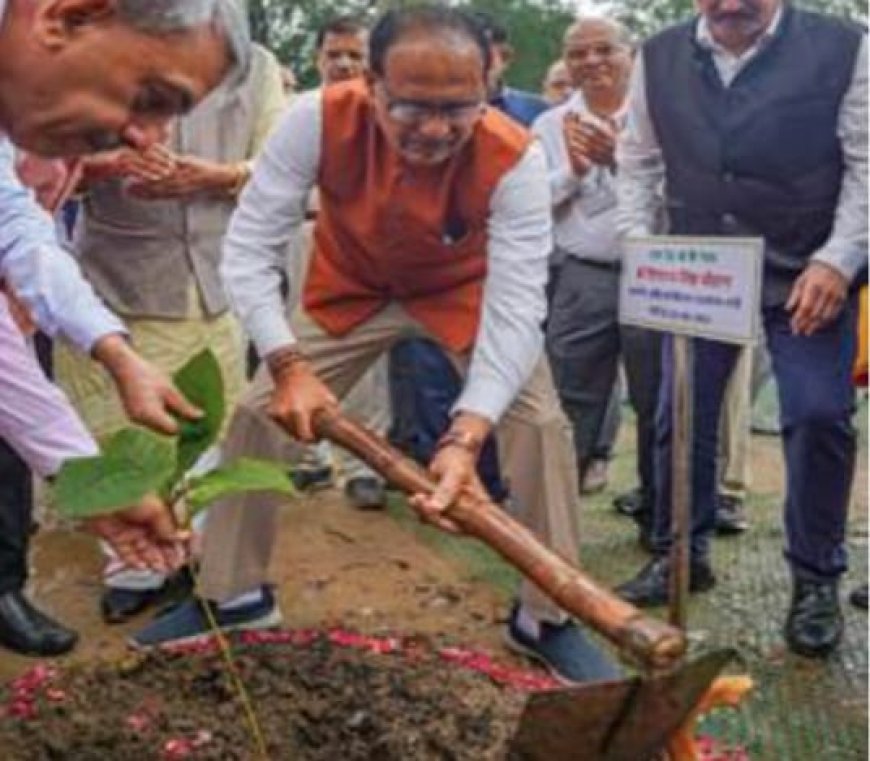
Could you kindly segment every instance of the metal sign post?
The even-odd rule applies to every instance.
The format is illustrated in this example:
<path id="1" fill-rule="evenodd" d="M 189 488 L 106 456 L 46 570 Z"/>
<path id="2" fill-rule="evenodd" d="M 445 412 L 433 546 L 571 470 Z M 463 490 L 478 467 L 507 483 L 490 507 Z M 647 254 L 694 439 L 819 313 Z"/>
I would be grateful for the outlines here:
<path id="1" fill-rule="evenodd" d="M 672 506 L 672 545 L 670 563 L 670 622 L 683 629 L 687 627 L 690 575 L 692 504 L 692 469 L 694 377 L 693 337 L 703 337 L 730 343 L 749 345 L 755 342 L 758 334 L 763 242 L 759 239 L 671 237 L 631 239 L 625 245 L 620 296 L 620 322 L 673 334 Z"/>

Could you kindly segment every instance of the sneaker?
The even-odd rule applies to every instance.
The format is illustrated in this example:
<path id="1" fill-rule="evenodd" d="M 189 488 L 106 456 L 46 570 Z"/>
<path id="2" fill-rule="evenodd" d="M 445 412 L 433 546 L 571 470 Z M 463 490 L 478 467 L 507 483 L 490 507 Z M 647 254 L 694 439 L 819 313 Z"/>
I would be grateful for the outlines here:
<path id="1" fill-rule="evenodd" d="M 124 623 L 151 607 L 162 608 L 176 603 L 190 596 L 195 586 L 192 571 L 188 566 L 184 566 L 165 580 L 159 588 L 139 590 L 122 587 L 105 587 L 100 598 L 100 610 L 103 621 L 109 625 Z"/>
<path id="2" fill-rule="evenodd" d="M 312 492 L 327 489 L 332 487 L 334 482 L 334 473 L 331 465 L 318 465 L 314 466 L 300 465 L 293 468 L 290 473 L 290 477 L 293 484 L 297 491 L 304 492 Z"/>
<path id="3" fill-rule="evenodd" d="M 609 462 L 604 459 L 593 459 L 589 463 L 583 478 L 581 486 L 581 494 L 586 495 L 596 494 L 604 490 L 608 486 L 609 480 Z"/>
<path id="4" fill-rule="evenodd" d="M 380 510 L 386 508 L 386 490 L 383 482 L 379 478 L 363 476 L 349 479 L 345 486 L 345 493 L 348 500 L 353 507 L 359 510 Z"/>
<path id="5" fill-rule="evenodd" d="M 544 622 L 540 623 L 540 635 L 537 639 L 527 634 L 518 624 L 519 606 L 514 606 L 504 635 L 507 648 L 534 660 L 544 666 L 556 680 L 568 686 L 592 682 L 611 681 L 621 678 L 622 674 L 618 666 L 603 653 L 585 634 L 575 622 L 570 620 L 560 626 Z"/>
<path id="6" fill-rule="evenodd" d="M 670 561 L 668 557 L 656 557 L 640 570 L 634 578 L 618 587 L 616 591 L 620 597 L 638 607 L 653 607 L 666 605 L 669 601 L 670 591 L 669 579 Z M 707 592 L 715 586 L 717 580 L 707 560 L 691 560 L 689 589 L 691 593 Z"/>
<path id="7" fill-rule="evenodd" d="M 716 533 L 722 536 L 739 534 L 748 530 L 749 526 L 745 511 L 743 500 L 732 496 L 719 494 L 716 498 Z"/>
<path id="8" fill-rule="evenodd" d="M 282 616 L 271 587 L 263 586 L 261 599 L 257 602 L 230 610 L 223 610 L 213 602 L 191 597 L 155 619 L 148 625 L 133 635 L 129 641 L 131 648 L 143 650 L 168 646 L 189 644 L 212 636 L 214 632 L 202 606 L 208 605 L 216 622 L 223 632 L 265 629 L 276 627 L 282 623 Z"/>

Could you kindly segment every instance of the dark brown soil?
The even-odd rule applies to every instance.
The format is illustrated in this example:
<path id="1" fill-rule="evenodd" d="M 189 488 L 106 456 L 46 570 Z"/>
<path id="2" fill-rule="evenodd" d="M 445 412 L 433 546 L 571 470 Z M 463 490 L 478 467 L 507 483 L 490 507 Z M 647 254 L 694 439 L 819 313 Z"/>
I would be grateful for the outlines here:
<path id="1" fill-rule="evenodd" d="M 236 660 L 269 749 L 269 758 L 293 761 L 463 761 L 486 761 L 505 758 L 508 744 L 525 697 L 517 687 L 499 685 L 490 677 L 450 661 L 457 659 L 426 644 L 396 645 L 396 653 L 371 652 L 385 647 L 378 643 L 340 647 L 324 635 L 310 642 L 235 647 Z M 259 758 L 239 696 L 222 656 L 213 652 L 204 654 L 162 654 L 121 664 L 59 673 L 41 667 L 0 691 L 5 714 L 0 720 L 0 745 L 4 761 L 87 761 L 165 759 L 229 760 Z M 474 660 L 475 655 L 459 653 L 457 657 Z"/>

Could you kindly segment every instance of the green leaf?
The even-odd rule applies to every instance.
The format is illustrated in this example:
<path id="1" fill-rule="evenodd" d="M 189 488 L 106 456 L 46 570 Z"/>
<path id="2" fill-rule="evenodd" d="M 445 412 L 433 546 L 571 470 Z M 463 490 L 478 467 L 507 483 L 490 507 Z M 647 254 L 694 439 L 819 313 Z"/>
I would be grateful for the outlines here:
<path id="1" fill-rule="evenodd" d="M 241 458 L 200 477 L 190 479 L 186 496 L 186 500 L 190 517 L 195 515 L 219 499 L 247 492 L 272 492 L 293 495 L 295 491 L 285 465 L 257 460 Z"/>
<path id="2" fill-rule="evenodd" d="M 204 412 L 204 416 L 196 421 L 183 420 L 179 421 L 180 433 L 176 468 L 173 481 L 177 481 L 188 471 L 205 451 L 216 441 L 222 426 L 225 414 L 224 386 L 219 363 L 211 350 L 206 350 L 197 355 L 175 374 L 173 379 L 177 387 L 186 398 Z"/>
<path id="3" fill-rule="evenodd" d="M 159 491 L 174 471 L 176 459 L 176 441 L 139 428 L 129 428 L 121 431 L 108 441 L 101 456 L 71 460 L 64 464 L 55 482 L 54 496 L 59 512 L 69 518 L 77 519 L 114 512 L 138 503 L 146 494 Z"/>

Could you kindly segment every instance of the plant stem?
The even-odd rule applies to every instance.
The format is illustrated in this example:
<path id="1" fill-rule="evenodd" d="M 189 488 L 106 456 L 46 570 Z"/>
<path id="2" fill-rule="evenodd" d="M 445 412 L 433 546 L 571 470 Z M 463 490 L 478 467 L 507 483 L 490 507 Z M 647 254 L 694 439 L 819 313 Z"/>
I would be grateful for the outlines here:
<path id="1" fill-rule="evenodd" d="M 262 729 L 249 693 L 245 686 L 234 658 L 230 642 L 224 634 L 217 621 L 209 601 L 197 593 L 197 598 L 220 649 L 221 654 L 226 664 L 243 709 L 254 743 L 258 757 L 263 761 L 271 761 Z M 199 579 L 198 572 L 191 567 L 197 590 L 199 587 Z"/>

